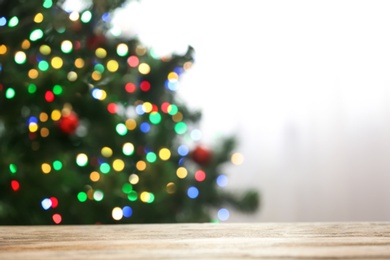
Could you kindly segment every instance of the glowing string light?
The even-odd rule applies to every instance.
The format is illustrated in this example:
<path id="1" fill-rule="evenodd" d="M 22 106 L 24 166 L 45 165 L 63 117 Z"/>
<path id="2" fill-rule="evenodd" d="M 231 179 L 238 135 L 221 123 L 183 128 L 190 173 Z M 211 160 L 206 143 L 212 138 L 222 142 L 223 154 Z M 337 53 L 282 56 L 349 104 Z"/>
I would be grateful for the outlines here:
<path id="1" fill-rule="evenodd" d="M 130 192 L 127 197 L 129 201 L 136 201 L 138 198 L 138 194 L 137 192 L 133 190 L 133 191 Z"/>
<path id="2" fill-rule="evenodd" d="M 121 220 L 123 216 L 123 212 L 121 208 L 119 207 L 115 207 L 114 209 L 113 207 L 112 214 L 112 218 L 115 220 Z"/>
<path id="3" fill-rule="evenodd" d="M 62 216 L 60 214 L 56 213 L 57 214 L 53 214 L 52 218 L 55 224 L 60 224 L 62 221 Z"/>
<path id="4" fill-rule="evenodd" d="M 125 143 L 124 145 L 123 143 L 122 150 L 123 154 L 129 156 L 133 154 L 134 152 L 134 145 L 131 143 Z"/>
<path id="5" fill-rule="evenodd" d="M 146 160 L 151 163 L 154 163 L 157 159 L 157 155 L 153 152 L 148 152 L 146 155 Z"/>
<path id="6" fill-rule="evenodd" d="M 26 55 L 23 51 L 19 51 L 15 53 L 14 59 L 17 64 L 22 64 L 26 62 Z"/>
<path id="7" fill-rule="evenodd" d="M 107 163 L 102 163 L 99 168 L 102 173 L 104 174 L 108 174 L 110 172 L 111 168 L 111 166 Z"/>
<path id="8" fill-rule="evenodd" d="M 88 157 L 87 155 L 83 153 L 79 153 L 76 157 L 76 164 L 81 167 L 86 166 L 88 163 Z"/>
<path id="9" fill-rule="evenodd" d="M 160 159 L 166 161 L 167 159 L 168 161 L 171 156 L 171 153 L 169 149 L 167 148 L 162 148 L 161 150 L 160 148 L 159 155 Z"/>
<path id="10" fill-rule="evenodd" d="M 225 221 L 229 219 L 230 215 L 229 211 L 225 208 L 220 208 L 222 209 L 219 209 L 217 214 L 219 219 L 222 221 Z"/>
<path id="11" fill-rule="evenodd" d="M 122 208 L 123 216 L 127 218 L 128 218 L 132 216 L 133 212 L 132 208 L 129 206 L 125 206 Z"/>
<path id="12" fill-rule="evenodd" d="M 80 19 L 83 23 L 87 23 L 91 21 L 92 17 L 92 13 L 88 10 L 86 11 L 84 11 L 81 16 Z"/>
<path id="13" fill-rule="evenodd" d="M 100 190 L 96 190 L 95 192 L 94 190 L 93 197 L 94 200 L 99 202 L 103 200 L 104 196 L 104 193 Z"/>
<path id="14" fill-rule="evenodd" d="M 199 194 L 199 190 L 196 187 L 192 186 L 188 188 L 187 193 L 188 197 L 192 199 L 193 199 L 197 198 Z"/>
<path id="15" fill-rule="evenodd" d="M 5 93 L 5 97 L 8 99 L 10 99 L 14 98 L 16 93 L 14 89 L 12 88 L 8 88 Z"/>
<path id="16" fill-rule="evenodd" d="M 19 20 L 18 17 L 14 16 L 9 20 L 8 25 L 10 27 L 14 27 L 18 25 L 19 24 Z"/>
<path id="17" fill-rule="evenodd" d="M 44 34 L 42 30 L 40 29 L 37 29 L 33 30 L 30 34 L 29 39 L 32 41 L 36 41 L 42 38 Z"/>
<path id="18" fill-rule="evenodd" d="M 20 188 L 20 183 L 16 180 L 12 180 L 11 183 L 11 187 L 13 191 L 18 191 Z"/>
<path id="19" fill-rule="evenodd" d="M 77 196 L 78 200 L 81 202 L 85 202 L 87 199 L 87 194 L 84 192 L 79 192 Z"/>

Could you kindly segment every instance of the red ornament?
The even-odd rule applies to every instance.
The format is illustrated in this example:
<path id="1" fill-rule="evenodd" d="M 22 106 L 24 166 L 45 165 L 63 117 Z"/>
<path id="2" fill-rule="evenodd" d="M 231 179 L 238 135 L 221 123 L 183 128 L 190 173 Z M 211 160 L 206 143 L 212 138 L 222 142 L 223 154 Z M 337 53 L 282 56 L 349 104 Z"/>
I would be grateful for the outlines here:
<path id="1" fill-rule="evenodd" d="M 74 112 L 72 112 L 67 115 L 63 115 L 60 120 L 59 119 L 58 125 L 62 133 L 69 135 L 74 134 L 79 124 L 79 119 L 76 113 Z"/>
<path id="2" fill-rule="evenodd" d="M 191 153 L 191 159 L 200 165 L 204 166 L 210 163 L 212 158 L 212 154 L 210 150 L 205 147 L 201 145 L 199 146 L 197 146 Z"/>

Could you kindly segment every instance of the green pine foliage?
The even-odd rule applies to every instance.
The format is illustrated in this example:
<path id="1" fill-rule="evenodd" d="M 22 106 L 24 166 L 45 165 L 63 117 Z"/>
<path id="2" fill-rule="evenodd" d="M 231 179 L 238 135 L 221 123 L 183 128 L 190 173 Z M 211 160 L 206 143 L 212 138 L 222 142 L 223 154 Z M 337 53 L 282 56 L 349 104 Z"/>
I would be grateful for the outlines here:
<path id="1" fill-rule="evenodd" d="M 231 206 L 245 212 L 254 212 L 258 207 L 259 200 L 257 191 L 249 191 L 242 194 L 234 194 L 217 184 L 218 178 L 224 177 L 223 166 L 230 162 L 230 157 L 236 145 L 235 137 L 228 137 L 220 141 L 218 146 L 198 151 L 201 141 L 191 138 L 191 132 L 196 129 L 201 117 L 200 111 L 192 111 L 176 96 L 175 89 L 183 73 L 190 68 L 194 60 L 194 50 L 190 45 L 186 54 L 158 57 L 135 38 L 109 37 L 106 32 L 109 28 L 108 16 L 123 4 L 124 0 L 110 1 L 96 0 L 86 9 L 72 16 L 61 8 L 62 1 L 48 0 L 2 0 L 0 4 L 0 224 L 83 224 L 209 222 L 217 219 L 213 210 Z"/>

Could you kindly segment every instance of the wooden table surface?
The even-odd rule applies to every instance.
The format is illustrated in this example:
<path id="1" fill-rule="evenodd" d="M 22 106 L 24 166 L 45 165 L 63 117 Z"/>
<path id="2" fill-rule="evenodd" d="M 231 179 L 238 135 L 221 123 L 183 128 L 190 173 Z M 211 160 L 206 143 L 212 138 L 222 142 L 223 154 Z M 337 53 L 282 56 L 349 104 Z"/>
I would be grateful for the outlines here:
<path id="1" fill-rule="evenodd" d="M 52 226 L 0 226 L 0 259 L 143 259 L 390 259 L 390 222 L 338 222 L 334 223 L 224 223 L 214 224 L 210 223 L 198 224 L 149 224 L 69 226 L 64 225 Z"/>

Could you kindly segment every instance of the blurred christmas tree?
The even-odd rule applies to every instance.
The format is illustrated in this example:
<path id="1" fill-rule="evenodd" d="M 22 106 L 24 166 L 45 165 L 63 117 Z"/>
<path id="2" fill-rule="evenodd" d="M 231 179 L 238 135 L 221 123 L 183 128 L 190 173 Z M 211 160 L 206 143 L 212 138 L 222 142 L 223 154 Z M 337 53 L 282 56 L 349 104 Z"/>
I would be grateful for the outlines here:
<path id="1" fill-rule="evenodd" d="M 0 224 L 60 224 L 209 222 L 217 219 L 212 212 L 229 205 L 245 212 L 254 212 L 258 206 L 258 195 L 256 191 L 248 191 L 243 194 L 234 194 L 221 188 L 227 177 L 221 172 L 223 164 L 229 163 L 236 142 L 234 136 L 220 140 L 218 147 L 203 147 L 200 140 L 192 138 L 200 118 L 200 113 L 191 111 L 176 97 L 175 92 L 181 74 L 192 66 L 194 52 L 190 46 L 186 55 L 173 54 L 165 57 L 158 57 L 138 40 L 107 36 L 111 13 L 123 4 L 123 0 L 95 0 L 85 9 L 79 12 L 68 12 L 64 10 L 62 1 L 48 0 L 0 0 Z"/>

